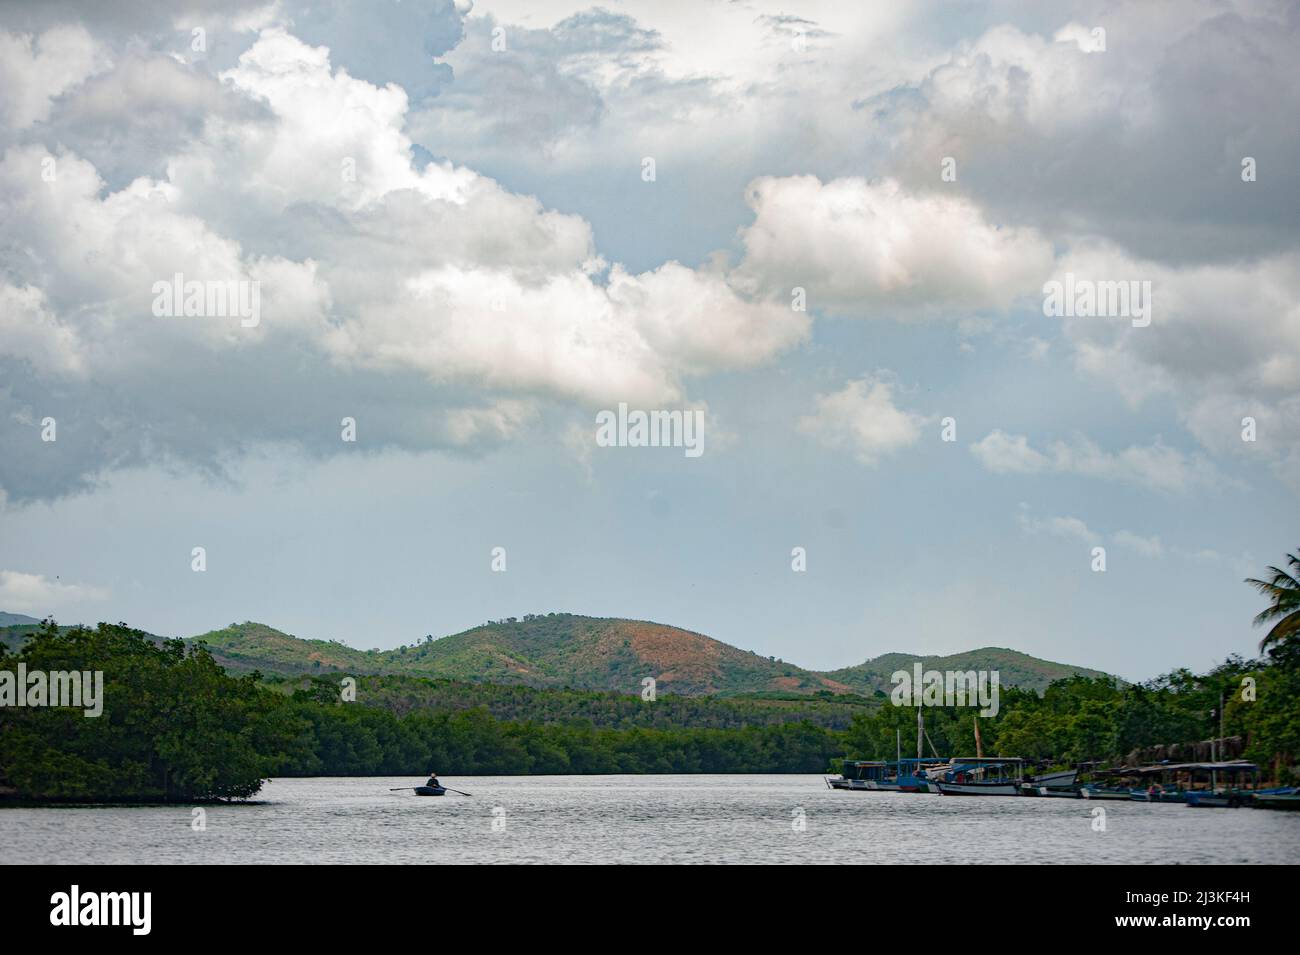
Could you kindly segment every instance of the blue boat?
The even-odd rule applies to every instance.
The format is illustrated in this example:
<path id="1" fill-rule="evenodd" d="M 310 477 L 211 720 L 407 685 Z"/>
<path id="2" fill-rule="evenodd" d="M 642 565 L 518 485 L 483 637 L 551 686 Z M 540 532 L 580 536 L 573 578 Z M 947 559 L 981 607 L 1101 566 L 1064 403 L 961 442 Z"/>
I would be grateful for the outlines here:
<path id="1" fill-rule="evenodd" d="M 1300 809 L 1300 789 L 1293 787 L 1277 787 L 1269 789 L 1255 791 L 1249 801 L 1249 805 L 1255 808 L 1264 808 L 1294 810 Z"/>
<path id="2" fill-rule="evenodd" d="M 856 790 L 867 790 L 869 782 L 875 782 L 885 779 L 889 764 L 883 761 L 844 760 L 840 776 L 826 780 L 828 786 L 833 789 Z"/>
<path id="3" fill-rule="evenodd" d="M 905 758 L 895 760 L 891 765 L 892 774 L 874 788 L 904 792 L 930 792 L 928 770 L 948 765 L 948 760 L 936 758 Z"/>
<path id="4" fill-rule="evenodd" d="M 1023 784 L 1032 781 L 1028 761 L 1018 757 L 956 757 L 951 760 L 945 772 L 931 784 L 943 795 L 1021 795 Z"/>
<path id="5" fill-rule="evenodd" d="M 946 765 L 948 761 L 936 757 L 920 759 L 910 758 L 887 761 L 843 761 L 842 776 L 826 780 L 829 787 L 836 789 L 871 791 L 929 792 L 925 769 Z"/>

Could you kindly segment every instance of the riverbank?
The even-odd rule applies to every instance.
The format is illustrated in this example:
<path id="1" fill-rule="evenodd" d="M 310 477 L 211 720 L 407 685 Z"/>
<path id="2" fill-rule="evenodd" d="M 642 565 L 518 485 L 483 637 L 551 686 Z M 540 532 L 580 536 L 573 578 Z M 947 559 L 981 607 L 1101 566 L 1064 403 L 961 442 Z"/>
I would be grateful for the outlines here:
<path id="1" fill-rule="evenodd" d="M 428 799 L 387 789 L 413 782 L 403 777 L 272 779 L 256 805 L 208 807 L 201 831 L 187 807 L 34 808 L 0 812 L 0 838 L 6 862 L 163 864 L 552 862 L 597 863 L 890 863 L 927 865 L 1001 863 L 1199 863 L 1278 864 L 1293 862 L 1300 839 L 1300 816 L 1245 810 L 1190 810 L 1183 806 L 1107 805 L 1101 832 L 1091 806 L 1081 801 L 1038 799 L 965 799 L 887 794 L 845 794 L 828 790 L 820 776 L 643 775 L 639 776 L 448 777 L 448 782 L 475 795 Z"/>

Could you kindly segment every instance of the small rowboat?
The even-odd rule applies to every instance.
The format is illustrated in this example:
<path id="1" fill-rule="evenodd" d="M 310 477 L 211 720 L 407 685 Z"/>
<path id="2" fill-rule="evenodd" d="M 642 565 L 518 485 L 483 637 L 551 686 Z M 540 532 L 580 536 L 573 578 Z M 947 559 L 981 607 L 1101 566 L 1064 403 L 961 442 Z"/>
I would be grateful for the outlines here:
<path id="1" fill-rule="evenodd" d="M 1242 798 L 1236 793 L 1229 790 L 1219 791 L 1203 790 L 1188 793 L 1187 806 L 1194 807 L 1237 808 L 1242 804 Z"/>
<path id="2" fill-rule="evenodd" d="M 1262 792 L 1255 794 L 1250 803 L 1253 807 L 1289 810 L 1300 810 L 1300 795 L 1295 788 L 1291 787 L 1279 792 Z"/>
<path id="3" fill-rule="evenodd" d="M 1011 781 L 982 781 L 958 783 L 942 782 L 936 782 L 939 792 L 944 795 L 1008 795 L 1013 796 L 1019 794 L 1019 782 Z"/>
<path id="4" fill-rule="evenodd" d="M 1080 791 L 1081 798 L 1092 800 L 1131 800 L 1131 792 L 1126 789 L 1106 789 L 1097 787 L 1083 786 Z"/>
<path id="5" fill-rule="evenodd" d="M 1078 789 L 1070 788 L 1039 786 L 1037 790 L 1038 795 L 1042 797 L 1071 798 L 1080 798 L 1080 792 Z"/>
<path id="6" fill-rule="evenodd" d="M 417 796 L 441 796 L 445 794 L 446 789 L 441 787 L 418 786 L 420 787 L 414 787 L 414 791 Z"/>

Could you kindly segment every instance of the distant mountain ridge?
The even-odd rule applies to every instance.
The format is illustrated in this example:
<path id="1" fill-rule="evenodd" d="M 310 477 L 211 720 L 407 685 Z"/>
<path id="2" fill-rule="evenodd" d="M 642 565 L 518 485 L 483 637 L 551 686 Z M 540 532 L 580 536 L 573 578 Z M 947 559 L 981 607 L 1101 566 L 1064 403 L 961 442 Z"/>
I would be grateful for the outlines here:
<path id="1" fill-rule="evenodd" d="M 295 674 L 340 671 L 381 675 L 399 674 L 508 685 L 640 693 L 644 677 L 655 677 L 657 692 L 696 695 L 752 693 L 837 695 L 847 693 L 869 696 L 890 690 L 890 674 L 920 661 L 926 669 L 999 670 L 1001 685 L 1042 691 L 1054 680 L 1072 676 L 1107 677 L 1102 671 L 1040 659 L 1014 650 L 989 647 L 943 657 L 891 653 L 845 668 L 821 673 L 743 650 L 698 633 L 652 622 L 557 613 L 491 623 L 449 636 L 387 651 L 363 651 L 335 641 L 304 640 L 256 623 L 237 624 L 193 638 L 204 641 L 226 668 Z"/>
<path id="2" fill-rule="evenodd" d="M 38 625 L 41 621 L 37 618 L 22 614 L 4 612 L 0 612 L 0 627 Z"/>
<path id="3" fill-rule="evenodd" d="M 383 675 L 407 674 L 463 681 L 640 693 L 646 676 L 655 678 L 657 694 L 706 695 L 726 693 L 851 693 L 851 688 L 815 672 L 739 649 L 701 634 L 651 622 L 556 613 L 490 623 L 454 635 L 385 651 L 362 651 L 334 641 L 302 640 L 257 623 L 237 624 L 193 638 L 204 642 L 228 667 L 291 673 L 315 673 L 334 670 Z"/>
<path id="4" fill-rule="evenodd" d="M 781 696 L 873 695 L 890 690 L 890 675 L 920 661 L 926 670 L 999 670 L 1001 685 L 1043 691 L 1052 681 L 1070 676 L 1107 677 L 1102 671 L 1043 660 L 1014 650 L 989 647 L 943 657 L 892 652 L 850 667 L 821 672 L 741 649 L 699 633 L 652 622 L 554 613 L 488 623 L 453 635 L 387 650 L 361 650 L 335 640 L 304 639 L 256 622 L 236 624 L 187 639 L 205 643 L 218 663 L 233 673 L 257 670 L 289 676 L 341 672 L 362 675 L 401 675 L 500 685 L 642 693 L 644 678 L 654 677 L 656 693 L 696 696 L 754 694 Z M 14 650 L 39 623 L 32 618 L 8 614 L 23 621 L 0 629 L 0 642 Z"/>
<path id="5" fill-rule="evenodd" d="M 891 674 L 901 670 L 911 671 L 915 663 L 920 662 L 924 670 L 953 671 L 998 671 L 1000 686 L 1016 686 L 1042 693 L 1053 681 L 1077 675 L 1093 678 L 1111 677 L 1102 671 L 1048 661 L 1009 648 L 986 647 L 946 656 L 924 656 L 897 652 L 885 654 L 858 665 L 829 671 L 824 675 L 865 695 L 879 691 L 888 693 L 892 687 Z"/>

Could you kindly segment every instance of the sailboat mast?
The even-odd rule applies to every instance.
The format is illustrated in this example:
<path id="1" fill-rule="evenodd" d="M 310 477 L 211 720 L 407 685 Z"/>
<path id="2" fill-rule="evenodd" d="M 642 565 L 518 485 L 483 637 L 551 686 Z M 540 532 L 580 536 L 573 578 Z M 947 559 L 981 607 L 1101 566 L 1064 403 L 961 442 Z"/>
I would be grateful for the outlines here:
<path id="1" fill-rule="evenodd" d="M 918 702 L 917 713 L 917 760 L 923 759 L 923 743 L 924 725 L 921 705 Z"/>

